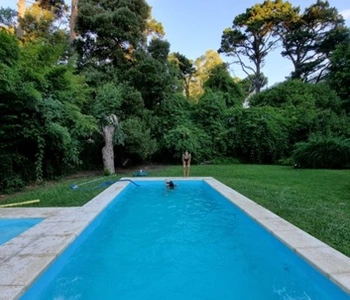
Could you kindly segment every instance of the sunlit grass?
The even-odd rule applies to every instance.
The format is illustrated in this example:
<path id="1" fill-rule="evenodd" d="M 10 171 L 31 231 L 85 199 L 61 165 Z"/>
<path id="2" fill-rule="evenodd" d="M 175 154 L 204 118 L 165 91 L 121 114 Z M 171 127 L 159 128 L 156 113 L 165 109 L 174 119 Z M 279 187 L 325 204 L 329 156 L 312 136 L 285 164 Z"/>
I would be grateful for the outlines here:
<path id="1" fill-rule="evenodd" d="M 275 213 L 350 257 L 350 170 L 314 170 L 294 169 L 289 167 L 258 165 L 235 165 L 223 166 L 202 165 L 191 167 L 191 176 L 209 176 L 213 177 Z M 30 206 L 77 206 L 82 205 L 101 192 L 104 188 L 98 188 L 99 184 L 112 179 L 108 177 L 95 177 L 84 177 L 47 183 L 40 187 L 28 189 L 24 192 L 9 197 L 0 204 L 30 200 L 40 199 L 40 203 Z M 182 166 L 170 166 L 149 171 L 149 176 L 175 177 L 182 176 Z M 98 178 L 101 180 L 80 187 L 88 189 L 71 189 L 70 185 L 84 183 Z M 133 172 L 122 175 L 131 177 Z M 114 176 L 113 181 L 122 176 Z"/>

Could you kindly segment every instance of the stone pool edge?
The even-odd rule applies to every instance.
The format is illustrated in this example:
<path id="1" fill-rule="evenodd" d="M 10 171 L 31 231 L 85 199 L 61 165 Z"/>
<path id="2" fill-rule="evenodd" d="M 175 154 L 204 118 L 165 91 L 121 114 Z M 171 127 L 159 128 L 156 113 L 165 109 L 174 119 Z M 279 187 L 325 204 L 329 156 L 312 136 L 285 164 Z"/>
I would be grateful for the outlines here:
<path id="1" fill-rule="evenodd" d="M 121 178 L 126 181 L 118 181 L 81 207 L 47 208 L 0 208 L 0 218 L 44 218 L 46 219 L 14 238 L 0 246 L 0 300 L 18 299 L 29 287 L 51 264 L 99 214 L 131 181 L 174 180 L 178 181 L 187 180 L 203 180 L 226 198 L 237 206 L 272 234 L 313 266 L 347 293 L 350 294 L 350 258 L 315 238 L 246 197 L 211 177 L 192 177 L 188 178 L 178 177 L 145 177 L 141 178 Z"/>

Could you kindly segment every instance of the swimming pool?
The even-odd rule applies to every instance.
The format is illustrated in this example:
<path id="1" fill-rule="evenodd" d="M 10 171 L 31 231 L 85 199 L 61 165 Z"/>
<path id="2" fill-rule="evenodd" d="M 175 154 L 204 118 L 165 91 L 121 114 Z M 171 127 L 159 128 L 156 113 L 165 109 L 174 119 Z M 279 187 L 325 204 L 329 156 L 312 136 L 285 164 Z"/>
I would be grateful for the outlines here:
<path id="1" fill-rule="evenodd" d="M 164 181 L 146 181 L 138 181 L 140 188 L 130 184 L 94 221 L 67 249 L 33 285 L 21 299 L 269 299 L 350 299 L 348 295 L 328 280 L 236 206 L 229 201 L 202 180 L 180 182 L 175 190 L 165 190 Z M 235 193 L 229 189 L 222 193 Z M 214 181 L 213 186 L 219 184 Z"/>
<path id="2" fill-rule="evenodd" d="M 43 220 L 42 218 L 27 218 L 25 219 L 0 219 L 0 245 L 4 244 L 5 243 L 11 239 L 17 236 L 26 230 L 37 224 Z"/>

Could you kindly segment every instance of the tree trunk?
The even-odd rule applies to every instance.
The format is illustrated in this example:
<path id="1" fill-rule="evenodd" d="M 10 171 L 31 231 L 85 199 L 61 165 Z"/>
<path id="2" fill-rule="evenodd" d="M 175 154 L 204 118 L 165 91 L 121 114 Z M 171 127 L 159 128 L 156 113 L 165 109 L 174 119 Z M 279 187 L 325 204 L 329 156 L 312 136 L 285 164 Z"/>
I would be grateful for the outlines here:
<path id="1" fill-rule="evenodd" d="M 78 0 L 72 0 L 71 3 L 71 8 L 70 25 L 70 35 L 69 42 L 72 43 L 76 37 L 76 33 L 75 29 L 76 19 L 78 11 Z"/>
<path id="2" fill-rule="evenodd" d="M 18 8 L 17 15 L 17 25 L 16 34 L 18 38 L 22 37 L 23 33 L 23 31 L 21 27 L 21 19 L 23 19 L 25 14 L 26 7 L 26 3 L 25 0 L 18 0 L 17 4 Z"/>
<path id="3" fill-rule="evenodd" d="M 103 127 L 103 133 L 104 137 L 105 145 L 102 150 L 102 153 L 104 168 L 106 171 L 107 169 L 110 174 L 115 174 L 114 157 L 113 140 L 116 127 L 113 123 Z"/>

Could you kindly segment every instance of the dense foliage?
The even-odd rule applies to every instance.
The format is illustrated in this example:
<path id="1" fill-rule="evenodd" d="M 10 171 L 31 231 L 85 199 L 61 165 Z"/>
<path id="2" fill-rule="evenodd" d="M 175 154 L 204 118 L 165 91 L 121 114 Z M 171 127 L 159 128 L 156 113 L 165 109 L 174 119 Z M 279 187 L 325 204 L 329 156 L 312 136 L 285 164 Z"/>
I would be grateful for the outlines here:
<path id="1" fill-rule="evenodd" d="M 163 39 L 164 31 L 161 24 L 152 18 L 150 7 L 145 0 L 109 1 L 81 0 L 75 8 L 76 18 L 72 14 L 70 31 L 59 25 L 67 21 L 69 10 L 62 1 L 50 1 L 38 0 L 33 3 L 17 21 L 15 10 L 0 8 L 0 192 L 15 191 L 30 182 L 54 178 L 85 168 L 106 168 L 106 152 L 111 159 L 106 171 L 114 170 L 114 163 L 118 166 L 148 162 L 178 163 L 185 148 L 192 153 L 193 163 L 227 162 L 274 163 L 293 160 L 302 167 L 349 168 L 349 127 L 350 80 L 349 30 L 338 12 L 325 1 L 318 1 L 303 12 L 289 3 L 281 1 L 267 1 L 255 5 L 234 19 L 233 27 L 224 32 L 220 52 L 236 57 L 247 72 L 247 77 L 242 79 L 232 78 L 227 66 L 213 50 L 208 51 L 194 62 L 181 53 L 170 53 L 170 42 Z M 284 48 L 282 55 L 293 61 L 295 68 L 288 80 L 262 91 L 268 80 L 261 72 L 267 56 L 278 44 Z M 312 57 L 314 54 L 319 59 L 295 61 L 295 57 Z M 247 58 L 253 62 L 254 66 L 247 64 Z"/>
<path id="2" fill-rule="evenodd" d="M 298 166 L 302 167 L 321 168 L 350 168 L 350 138 L 345 138 L 328 136 L 316 136 L 309 137 L 309 140 L 305 142 L 301 142 L 296 144 L 296 148 L 293 153 L 293 157 Z"/>

